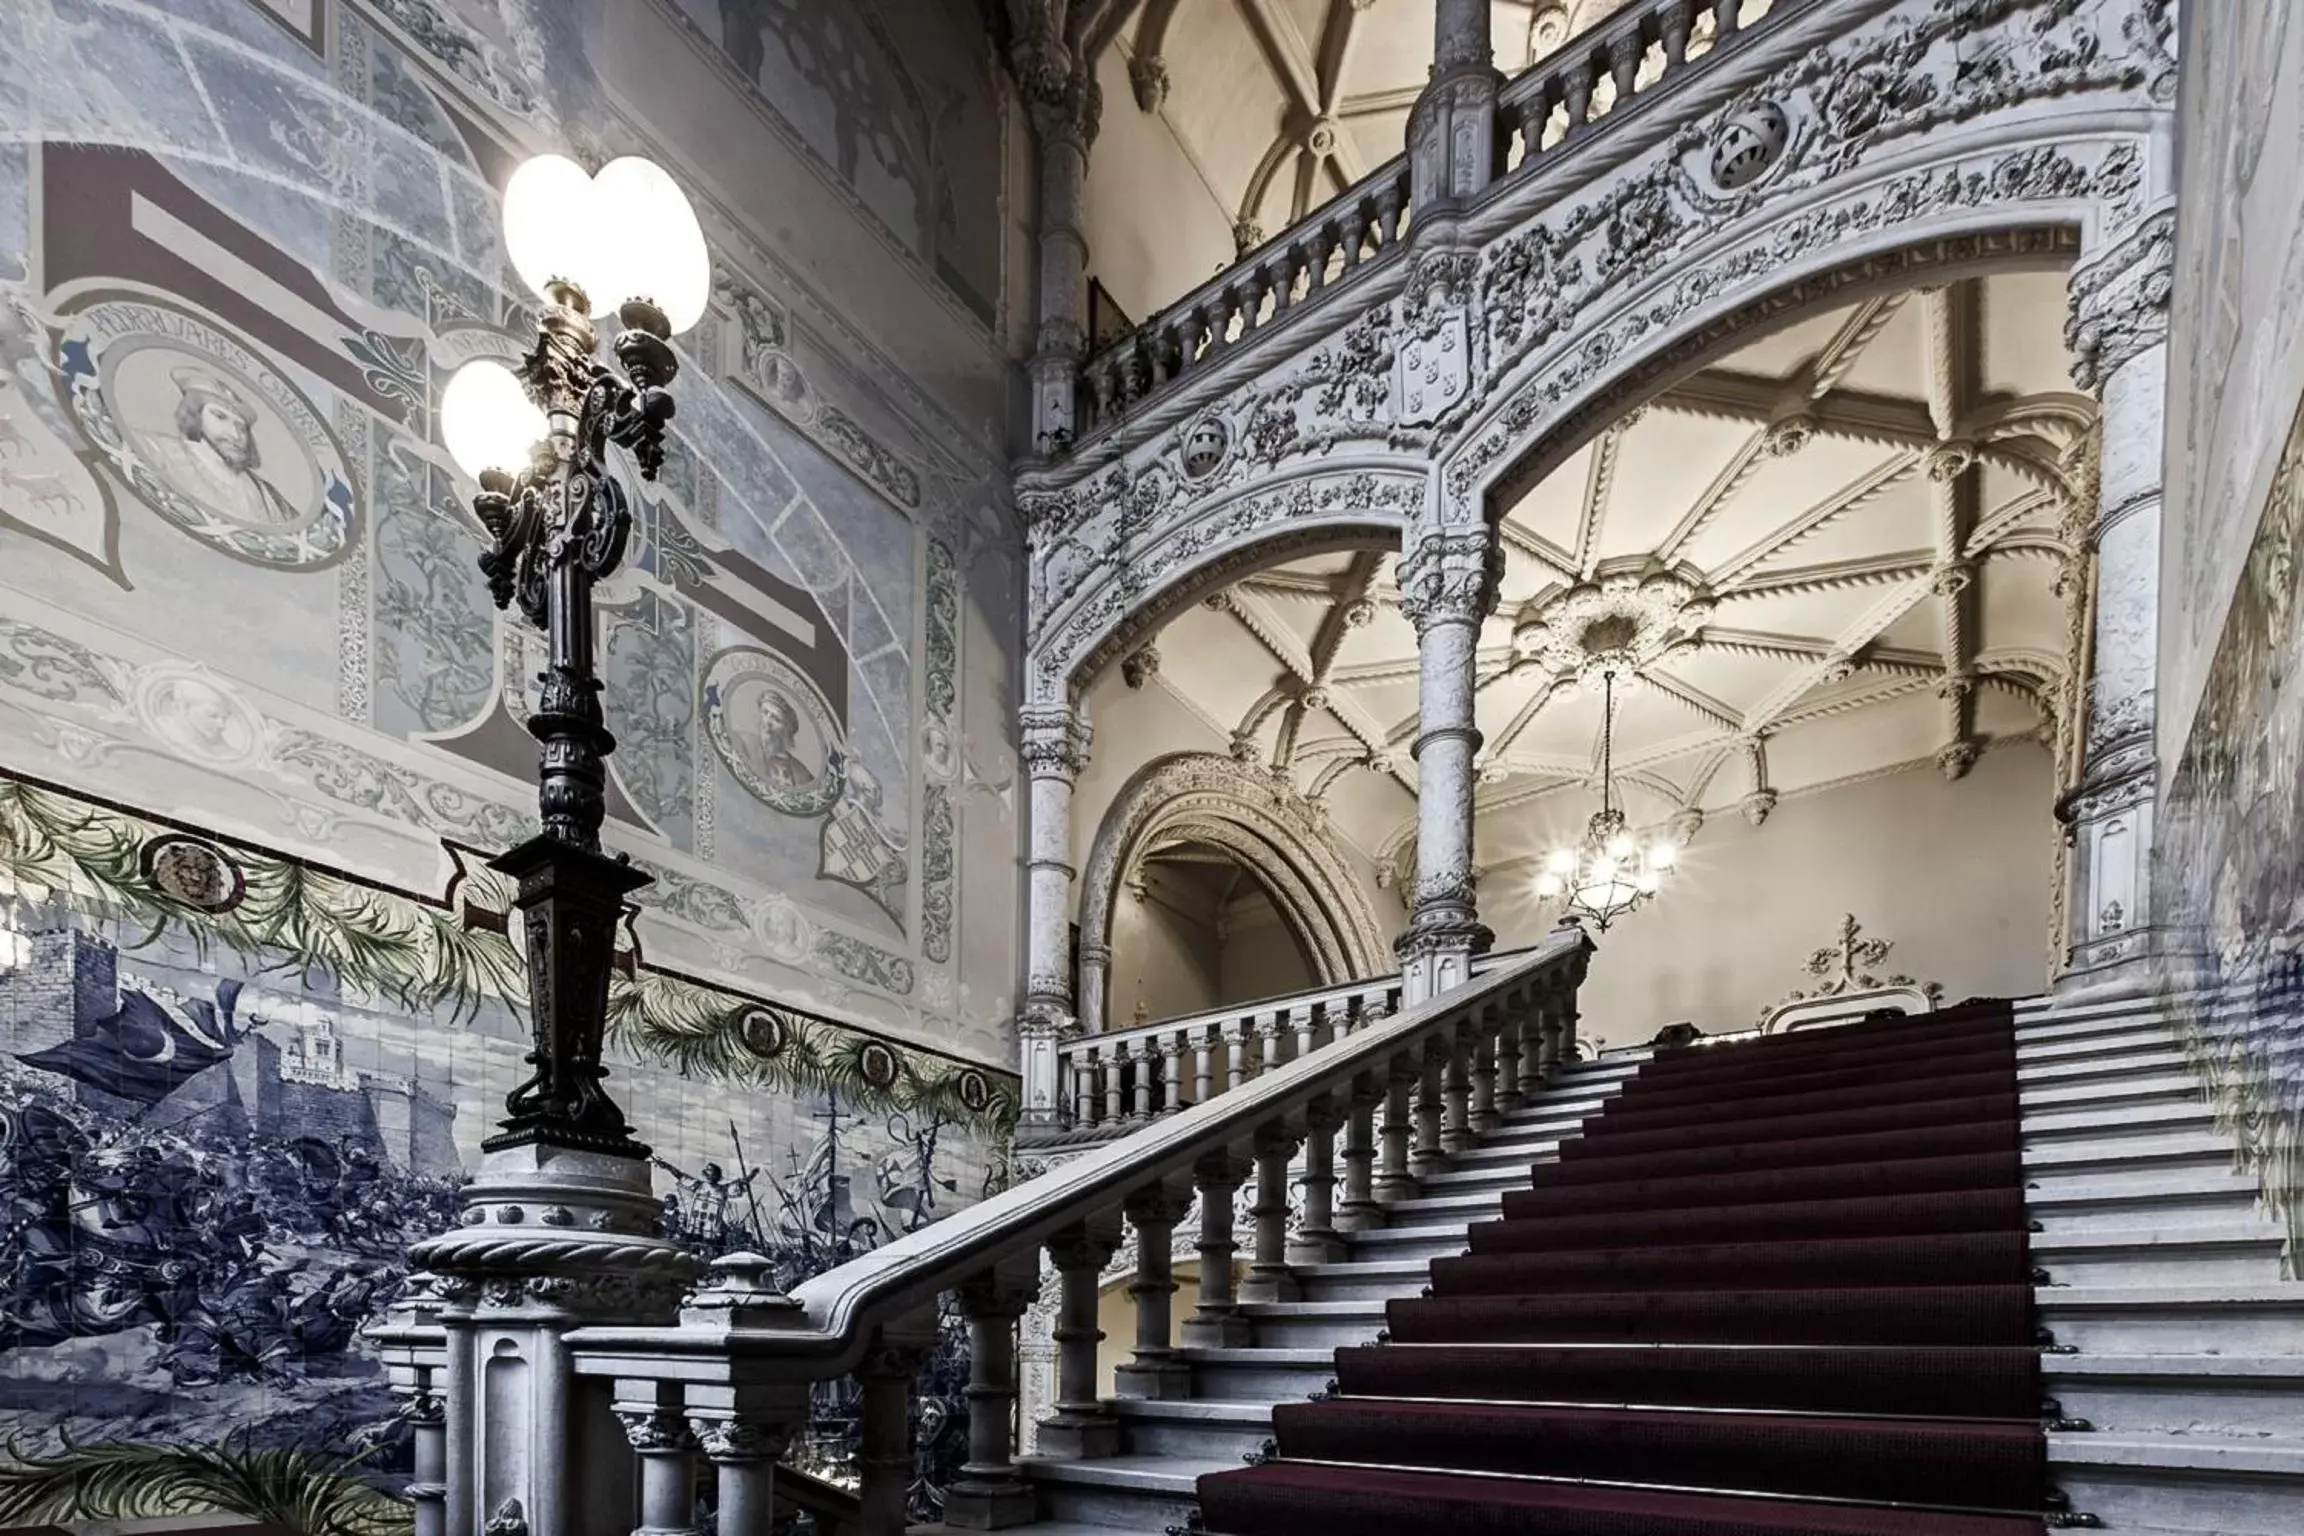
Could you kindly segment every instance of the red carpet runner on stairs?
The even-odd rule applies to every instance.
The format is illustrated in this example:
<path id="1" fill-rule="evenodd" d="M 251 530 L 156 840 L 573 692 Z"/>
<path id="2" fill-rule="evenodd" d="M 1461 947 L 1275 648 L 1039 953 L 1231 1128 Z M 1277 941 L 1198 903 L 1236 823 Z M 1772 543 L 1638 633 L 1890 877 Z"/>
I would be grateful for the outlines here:
<path id="1" fill-rule="evenodd" d="M 1275 1410 L 1276 1461 L 1198 1480 L 1206 1529 L 1236 1536 L 2040 1536 L 2048 1493 L 2022 1179 L 2013 1010 L 2003 1002 L 1905 1019 L 1660 1053 L 1490 1222 L 1472 1226 L 1468 1254 L 1434 1261 L 1428 1296 L 1388 1304 L 1389 1344 L 1338 1350 L 1338 1396 Z"/>

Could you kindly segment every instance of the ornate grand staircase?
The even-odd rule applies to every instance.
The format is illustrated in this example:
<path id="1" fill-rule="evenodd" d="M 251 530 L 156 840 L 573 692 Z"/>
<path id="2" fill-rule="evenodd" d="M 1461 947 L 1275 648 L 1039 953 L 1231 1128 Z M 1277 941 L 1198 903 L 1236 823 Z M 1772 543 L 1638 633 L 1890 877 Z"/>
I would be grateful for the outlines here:
<path id="1" fill-rule="evenodd" d="M 1999 1536 L 2071 1520 L 2143 1536 L 2304 1530 L 2304 1288 L 2281 1279 L 2279 1230 L 2263 1218 L 2163 1015 L 2138 1001 L 2058 1008 L 2033 999 L 2007 1019 L 1955 1014 L 1667 1053 L 1625 1052 L 1564 1068 L 1552 1084 L 1435 1159 L 1334 1257 L 1291 1267 L 1284 1293 L 1242 1305 L 1244 1341 L 1183 1350 L 1188 1396 L 1115 1400 L 1112 1454 L 1026 1461 L 1042 1531 L 1083 1536 L 1194 1525 L 1229 1536 L 1300 1530 L 1714 1533 L 1809 1532 Z"/>

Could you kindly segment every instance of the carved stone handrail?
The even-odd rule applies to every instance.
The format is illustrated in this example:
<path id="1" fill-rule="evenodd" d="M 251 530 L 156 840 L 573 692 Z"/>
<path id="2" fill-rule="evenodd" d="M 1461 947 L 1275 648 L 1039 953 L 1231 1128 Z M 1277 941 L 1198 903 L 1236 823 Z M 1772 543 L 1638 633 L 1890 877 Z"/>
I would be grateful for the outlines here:
<path id="1" fill-rule="evenodd" d="M 682 1382 L 725 1390 L 796 1388 L 853 1371 L 881 1334 L 957 1290 L 965 1303 L 998 1310 L 992 1292 L 1015 1286 L 1036 1290 L 1039 1248 L 1081 1233 L 1116 1232 L 1123 1210 L 1142 1230 L 1158 1224 L 1161 1201 L 1176 1202 L 1186 1176 L 1223 1185 L 1223 1170 L 1252 1151 L 1278 1195 L 1259 1206 L 1258 1250 L 1286 1242 L 1288 1158 L 1307 1140 L 1321 1148 L 1352 1120 L 1348 1149 L 1370 1146 L 1377 1106 L 1384 1106 L 1385 1171 L 1405 1180 L 1411 1135 L 1419 1158 L 1443 1156 L 1436 1137 L 1501 1113 L 1573 1056 L 1574 998 L 1593 947 L 1580 928 L 1563 928 L 1523 957 L 1457 989 L 1275 1068 L 1227 1093 L 1184 1110 L 802 1284 L 791 1296 L 775 1295 L 746 1275 L 692 1295 L 677 1327 L 584 1327 L 565 1336 L 575 1370 L 585 1377 Z M 1434 1112 L 1408 1121 L 1409 1090 L 1416 1083 Z"/>

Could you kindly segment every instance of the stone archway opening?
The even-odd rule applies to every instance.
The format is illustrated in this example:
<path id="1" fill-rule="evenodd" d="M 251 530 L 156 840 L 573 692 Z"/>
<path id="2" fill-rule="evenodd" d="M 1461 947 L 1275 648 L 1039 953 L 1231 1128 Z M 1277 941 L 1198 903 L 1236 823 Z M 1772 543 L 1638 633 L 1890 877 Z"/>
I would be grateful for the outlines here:
<path id="1" fill-rule="evenodd" d="M 1326 979 L 1284 891 L 1276 891 L 1256 864 L 1226 841 L 1187 827 L 1147 849 L 1126 880 L 1112 919 L 1104 1017 L 1112 1028 L 1191 1014 L 1312 988 Z"/>

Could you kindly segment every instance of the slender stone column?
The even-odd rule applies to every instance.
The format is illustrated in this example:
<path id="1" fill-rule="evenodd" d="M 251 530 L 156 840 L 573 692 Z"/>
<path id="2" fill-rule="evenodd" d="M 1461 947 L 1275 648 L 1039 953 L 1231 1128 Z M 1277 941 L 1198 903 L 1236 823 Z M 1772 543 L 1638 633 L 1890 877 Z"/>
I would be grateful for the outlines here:
<path id="1" fill-rule="evenodd" d="M 1027 710 L 1021 715 L 1022 756 L 1030 781 L 1027 958 L 1027 992 L 1019 1024 L 1024 1102 L 1020 1128 L 1045 1133 L 1061 1126 L 1062 1112 L 1058 1046 L 1081 1032 L 1075 1009 L 1069 958 L 1071 862 L 1071 800 L 1075 781 L 1086 760 L 1089 731 L 1071 710 Z"/>
<path id="2" fill-rule="evenodd" d="M 1517 995 L 1507 1001 L 1495 1038 L 1493 1049 L 1494 1079 L 1494 1109 L 1499 1123 L 1522 1106 L 1524 1098 L 1521 1082 L 1523 1026 L 1526 1017 L 1524 999 Z"/>
<path id="3" fill-rule="evenodd" d="M 1499 1086 L 1498 1019 L 1491 1012 L 1475 1024 L 1472 1048 L 1472 1097 L 1469 1109 L 1469 1126 L 1475 1137 L 1494 1131 L 1500 1122 L 1498 1106 Z"/>
<path id="4" fill-rule="evenodd" d="M 1429 82 L 1412 109 L 1407 136 L 1411 165 L 1412 207 L 1420 219 L 1433 207 L 1455 209 L 1479 194 L 1495 176 L 1496 108 L 1502 77 L 1494 67 L 1489 0 L 1438 0 L 1436 8 L 1435 53 Z"/>
<path id="5" fill-rule="evenodd" d="M 618 1380 L 612 1406 L 640 1463 L 640 1522 L 632 1536 L 687 1536 L 694 1530 L 695 1482 L 693 1459 L 697 1443 L 683 1412 L 681 1387 L 678 1383 L 650 1380 Z"/>
<path id="6" fill-rule="evenodd" d="M 2097 393 L 2101 403 L 2099 488 L 2090 537 L 2096 574 L 2094 633 L 2079 781 L 2058 807 L 2074 839 L 2068 963 L 2059 991 L 2140 981 L 2165 938 L 2151 907 L 2148 866 L 2156 812 L 2156 697 L 2164 423 L 2167 401 L 2167 310 L 2173 264 L 2174 210 L 2164 207 L 2084 261 L 2071 278 L 2067 339 L 2076 383 Z"/>
<path id="7" fill-rule="evenodd" d="M 1448 1047 L 1443 1075 L 1443 1113 L 1441 1135 L 1441 1150 L 1451 1156 L 1466 1150 L 1471 1144 L 1470 1108 L 1473 1054 L 1476 1048 L 1472 1032 L 1468 1028 L 1458 1027 Z"/>
<path id="8" fill-rule="evenodd" d="M 1435 1038 L 1427 1041 L 1423 1051 L 1421 1074 L 1416 1087 L 1413 1111 L 1414 1139 L 1409 1161 L 1409 1172 L 1418 1179 L 1444 1171 L 1447 1165 L 1443 1143 L 1445 1074 L 1450 1052 L 1445 1041 Z"/>
<path id="9" fill-rule="evenodd" d="M 445 1404 L 438 1392 L 427 1388 L 414 1393 L 402 1413 L 411 1427 L 413 1466 L 407 1494 L 414 1508 L 414 1536 L 444 1536 L 446 1479 Z"/>
<path id="10" fill-rule="evenodd" d="M 1012 1417 L 1017 1393 L 1014 1327 L 1037 1293 L 1036 1274 L 995 1270 L 964 1284 L 958 1297 L 969 1327 L 971 1376 L 966 1392 L 969 1404 L 969 1455 L 946 1499 L 945 1524 L 968 1530 L 999 1529 L 1029 1523 L 1036 1517 L 1034 1494 L 1018 1477 L 1011 1456 Z"/>
<path id="11" fill-rule="evenodd" d="M 1345 1249 L 1336 1229 L 1334 1214 L 1334 1132 L 1345 1124 L 1348 1115 L 1331 1099 L 1323 1098 L 1309 1107 L 1300 1181 L 1302 1195 L 1301 1216 L 1296 1232 L 1288 1244 L 1287 1255 L 1292 1266 L 1331 1263 L 1342 1259 Z"/>
<path id="12" fill-rule="evenodd" d="M 1291 1272 L 1287 1256 L 1287 1223 L 1290 1210 L 1289 1164 L 1298 1144 L 1296 1133 L 1276 1123 L 1256 1132 L 1254 1144 L 1257 1186 L 1253 1256 L 1249 1273 L 1240 1289 L 1244 1299 L 1261 1302 L 1300 1300 L 1300 1289 Z"/>
<path id="13" fill-rule="evenodd" d="M 1201 1213 L 1197 1246 L 1200 1264 L 1198 1300 L 1194 1314 L 1183 1324 L 1182 1335 L 1187 1346 L 1210 1348 L 1241 1347 L 1250 1341 L 1249 1325 L 1238 1315 L 1234 1271 L 1235 1255 L 1234 1206 L 1238 1191 L 1253 1167 L 1248 1161 L 1223 1152 L 1202 1157 L 1194 1166 Z"/>
<path id="14" fill-rule="evenodd" d="M 1190 1198 L 1159 1184 L 1131 1196 L 1123 1208 L 1137 1235 L 1137 1273 L 1128 1290 L 1136 1310 L 1136 1340 L 1132 1360 L 1117 1367 L 1115 1390 L 1119 1396 L 1150 1399 L 1170 1399 L 1190 1396 L 1190 1374 L 1171 1344 L 1173 1292 L 1172 1247 L 1174 1226 L 1190 1211 Z"/>
<path id="15" fill-rule="evenodd" d="M 1041 452 L 1063 449 L 1079 430 L 1077 382 L 1085 347 L 1085 277 L 1089 250 L 1084 231 L 1084 194 L 1089 152 L 1100 116 L 1101 96 L 1090 65 L 1062 34 L 1063 6 L 1026 6 L 1033 22 L 1014 46 L 1013 61 L 1039 151 L 1038 224 L 1038 326 L 1031 368 L 1034 443 Z"/>
<path id="16" fill-rule="evenodd" d="M 1062 1299 L 1055 1336 L 1058 1347 L 1058 1396 L 1054 1414 L 1040 1424 L 1040 1454 L 1058 1458 L 1092 1458 L 1117 1454 L 1118 1426 L 1098 1392 L 1097 1344 L 1104 1338 L 1097 1325 L 1099 1288 L 1103 1270 L 1120 1244 L 1117 1229 L 1100 1222 L 1075 1224 L 1048 1245 L 1048 1253 L 1061 1279 Z"/>
<path id="17" fill-rule="evenodd" d="M 708 1416 L 691 1413 L 690 1424 L 701 1450 L 715 1466 L 717 1481 L 717 1529 L 721 1536 L 771 1536 L 773 1511 L 773 1477 L 777 1460 L 806 1422 L 804 1403 L 797 1416 L 755 1417 L 739 1411 Z"/>
<path id="18" fill-rule="evenodd" d="M 1404 1003 L 1413 1006 L 1469 980 L 1471 959 L 1488 948 L 1493 936 L 1478 920 L 1473 859 L 1474 766 L 1482 738 L 1474 723 L 1475 654 L 1481 623 L 1495 604 L 1500 555 L 1493 532 L 1484 526 L 1421 534 L 1399 563 L 1402 607 L 1418 635 L 1420 729 L 1414 749 L 1418 764 L 1417 876 L 1410 922 L 1395 946 L 1403 962 Z"/>

